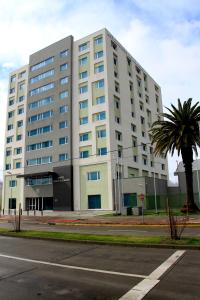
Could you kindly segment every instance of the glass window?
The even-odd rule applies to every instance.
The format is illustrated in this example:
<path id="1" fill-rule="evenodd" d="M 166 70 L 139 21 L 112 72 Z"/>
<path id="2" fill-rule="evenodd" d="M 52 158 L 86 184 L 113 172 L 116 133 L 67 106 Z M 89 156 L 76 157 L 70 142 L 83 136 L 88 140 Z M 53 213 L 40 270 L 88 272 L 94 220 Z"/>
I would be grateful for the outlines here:
<path id="1" fill-rule="evenodd" d="M 84 100 L 84 101 L 79 102 L 79 105 L 80 109 L 86 109 L 88 106 L 88 100 Z"/>
<path id="2" fill-rule="evenodd" d="M 97 133 L 97 137 L 100 138 L 105 138 L 106 136 L 106 129 L 101 129 L 103 130 L 98 130 Z"/>
<path id="3" fill-rule="evenodd" d="M 30 81 L 31 84 L 37 82 L 46 78 L 54 76 L 54 69 L 50 70 L 46 72 L 40 74 L 36 76 L 31 78 Z"/>
<path id="4" fill-rule="evenodd" d="M 27 149 L 27 151 L 31 151 L 47 148 L 49 148 L 53 146 L 53 141 L 51 140 L 47 141 L 46 141 L 34 144 L 27 145 L 26 151 Z"/>
<path id="5" fill-rule="evenodd" d="M 68 64 L 66 63 L 61 65 L 60 66 L 60 71 L 62 71 L 67 70 L 68 66 Z"/>
<path id="6" fill-rule="evenodd" d="M 104 87 L 104 79 L 103 79 L 101 80 L 100 80 L 96 82 L 95 81 L 95 86 L 96 88 L 100 88 Z"/>
<path id="7" fill-rule="evenodd" d="M 86 50 L 88 47 L 88 43 L 84 43 L 80 45 L 79 46 L 79 50 L 80 52 Z"/>
<path id="8" fill-rule="evenodd" d="M 17 181 L 15 180 L 10 180 L 9 183 L 9 187 L 16 187 L 17 185 Z"/>
<path id="9" fill-rule="evenodd" d="M 98 151 L 98 155 L 102 156 L 107 155 L 107 148 L 105 147 L 101 148 L 99 148 Z"/>
<path id="10" fill-rule="evenodd" d="M 101 97 L 97 97 L 96 100 L 96 104 L 100 104 L 105 103 L 105 96 L 99 96 Z"/>
<path id="11" fill-rule="evenodd" d="M 17 147 L 19 148 L 15 148 L 15 152 L 17 156 L 18 155 L 22 153 L 22 147 Z"/>
<path id="12" fill-rule="evenodd" d="M 6 152 L 6 157 L 9 156 L 11 156 L 12 152 L 11 149 L 7 149 Z"/>
<path id="13" fill-rule="evenodd" d="M 8 131 L 13 129 L 14 127 L 14 125 L 13 124 L 9 124 L 7 127 L 7 129 Z"/>
<path id="14" fill-rule="evenodd" d="M 48 125 L 43 127 L 42 127 L 28 131 L 28 136 L 34 136 L 46 133 L 53 131 L 53 129 L 52 125 Z"/>
<path id="15" fill-rule="evenodd" d="M 50 156 L 46 156 L 48 157 L 41 157 L 27 160 L 27 165 L 31 166 L 36 165 L 47 164 L 52 162 L 52 157 Z"/>
<path id="16" fill-rule="evenodd" d="M 18 100 L 18 102 L 23 102 L 25 100 L 25 96 L 20 96 Z"/>
<path id="17" fill-rule="evenodd" d="M 88 180 L 100 180 L 100 171 L 95 171 L 87 173 L 87 176 Z"/>
<path id="18" fill-rule="evenodd" d="M 60 129 L 65 128 L 67 128 L 68 127 L 67 120 L 66 121 L 62 121 L 59 123 L 59 127 Z"/>
<path id="19" fill-rule="evenodd" d="M 22 135 L 20 134 L 16 136 L 16 141 L 18 141 L 22 140 Z"/>
<path id="20" fill-rule="evenodd" d="M 67 137 L 63 137 L 59 138 L 59 143 L 60 145 L 67 144 L 68 144 L 68 137 L 66 136 Z"/>
<path id="21" fill-rule="evenodd" d="M 80 118 L 80 125 L 87 124 L 88 122 L 88 117 L 84 117 Z"/>
<path id="22" fill-rule="evenodd" d="M 8 112 L 8 118 L 12 118 L 14 115 L 14 111 L 10 111 L 12 112 Z"/>
<path id="23" fill-rule="evenodd" d="M 85 151 L 81 151 L 80 154 L 80 158 L 88 158 L 89 156 L 89 151 L 87 150 L 83 150 Z"/>
<path id="24" fill-rule="evenodd" d="M 96 59 L 103 57 L 103 51 L 97 51 L 99 52 L 95 52 L 94 57 Z"/>
<path id="25" fill-rule="evenodd" d="M 23 120 L 19 120 L 21 121 L 17 121 L 17 126 L 18 128 L 23 126 Z"/>
<path id="26" fill-rule="evenodd" d="M 66 90 L 61 92 L 60 91 L 59 98 L 62 99 L 67 98 L 69 94 L 70 93 Z"/>
<path id="27" fill-rule="evenodd" d="M 13 99 L 9 99 L 9 106 L 12 106 L 14 103 L 14 99 L 12 98 Z"/>
<path id="28" fill-rule="evenodd" d="M 11 164 L 6 164 L 5 167 L 6 170 L 10 170 L 11 168 Z"/>
<path id="29" fill-rule="evenodd" d="M 87 133 L 82 133 L 84 134 L 80 134 L 80 141 L 88 141 L 89 139 L 89 134 Z"/>
<path id="30" fill-rule="evenodd" d="M 36 64 L 32 66 L 31 66 L 30 70 L 31 68 L 31 71 L 34 71 L 49 64 L 53 63 L 54 59 L 54 57 L 51 57 L 47 59 Z"/>
<path id="31" fill-rule="evenodd" d="M 68 112 L 68 106 L 66 105 L 62 106 L 59 108 L 60 113 L 63 113 Z"/>
<path id="32" fill-rule="evenodd" d="M 35 109 L 39 107 L 47 105 L 53 102 L 53 97 L 51 96 L 44 98 L 37 101 L 35 101 L 29 104 L 29 109 Z"/>
<path id="33" fill-rule="evenodd" d="M 59 161 L 63 161 L 68 160 L 68 154 L 66 153 L 62 153 L 64 154 L 59 154 Z"/>
<path id="34" fill-rule="evenodd" d="M 25 113 L 24 112 L 24 108 L 18 108 L 18 115 Z"/>
<path id="35" fill-rule="evenodd" d="M 6 138 L 6 141 L 7 143 L 11 143 L 13 140 L 13 136 L 10 136 Z"/>
<path id="36" fill-rule="evenodd" d="M 60 52 L 60 56 L 61 58 L 69 56 L 68 55 L 69 50 L 68 52 L 68 50 L 64 50 Z"/>
<path id="37" fill-rule="evenodd" d="M 79 75 L 79 78 L 82 79 L 89 77 L 88 76 L 88 72 L 87 71 L 83 71 L 85 72 L 81 72 Z"/>
<path id="38" fill-rule="evenodd" d="M 9 93 L 11 94 L 15 92 L 15 88 L 10 88 L 10 92 Z"/>
<path id="39" fill-rule="evenodd" d="M 22 166 L 21 162 L 16 162 L 16 169 L 23 167 Z"/>
<path id="40" fill-rule="evenodd" d="M 79 89 L 80 94 L 82 94 L 88 92 L 88 87 L 86 84 L 85 86 L 81 86 Z"/>
<path id="41" fill-rule="evenodd" d="M 99 73 L 104 71 L 104 65 L 103 64 L 96 67 L 95 68 L 95 73 Z"/>
<path id="42" fill-rule="evenodd" d="M 79 63 L 80 65 L 84 65 L 88 63 L 88 57 L 86 57 L 88 56 L 84 57 L 80 59 L 79 58 Z"/>
<path id="43" fill-rule="evenodd" d="M 95 45 L 98 45 L 103 43 L 103 37 L 99 37 L 95 38 Z"/>
<path id="44" fill-rule="evenodd" d="M 12 83 L 16 81 L 16 75 L 12 75 L 14 76 L 11 76 L 10 82 Z"/>
<path id="45" fill-rule="evenodd" d="M 105 120 L 106 118 L 106 112 L 104 111 L 102 112 L 100 112 L 96 114 L 96 118 L 97 122 L 99 120 Z"/>
<path id="46" fill-rule="evenodd" d="M 54 88 L 54 83 L 49 83 L 49 84 L 42 86 L 38 88 L 34 89 L 29 92 L 30 96 L 31 96 L 41 93 L 45 92 L 53 88 Z"/>
<path id="47" fill-rule="evenodd" d="M 60 84 L 63 85 L 68 83 L 68 77 L 64 77 L 60 79 Z"/>

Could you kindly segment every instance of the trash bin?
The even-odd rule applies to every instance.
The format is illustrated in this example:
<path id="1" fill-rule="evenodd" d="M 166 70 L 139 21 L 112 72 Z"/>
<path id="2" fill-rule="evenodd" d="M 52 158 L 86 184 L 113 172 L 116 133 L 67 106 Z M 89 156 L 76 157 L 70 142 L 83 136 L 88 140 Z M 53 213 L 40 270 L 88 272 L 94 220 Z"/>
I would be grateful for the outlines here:
<path id="1" fill-rule="evenodd" d="M 137 216 L 142 215 L 142 207 L 134 207 L 132 210 L 133 215 Z"/>

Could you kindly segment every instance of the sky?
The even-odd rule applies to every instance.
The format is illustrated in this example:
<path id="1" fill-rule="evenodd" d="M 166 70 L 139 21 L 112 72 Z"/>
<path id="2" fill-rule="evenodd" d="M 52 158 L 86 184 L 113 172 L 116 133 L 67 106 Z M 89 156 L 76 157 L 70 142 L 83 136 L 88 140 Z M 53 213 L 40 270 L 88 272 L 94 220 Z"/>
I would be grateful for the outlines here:
<path id="1" fill-rule="evenodd" d="M 76 40 L 100 29 L 106 27 L 159 84 L 162 89 L 163 106 L 169 107 L 171 103 L 176 104 L 179 97 L 183 101 L 192 97 L 195 104 L 199 99 L 200 77 L 200 5 L 199 0 L 105 0 L 98 1 L 94 0 L 36 0 L 32 1 L 22 0 L 0 0 L 0 35 L 1 39 L 0 54 L 0 112 L 1 116 L 0 137 L 0 178 L 2 178 L 4 145 L 4 137 L 7 99 L 8 79 L 9 73 L 19 67 L 28 63 L 29 55 L 50 44 L 69 35 L 73 35 Z M 177 163 L 181 158 L 176 155 L 168 158 L 170 180 L 176 182 L 177 178 L 173 176 Z"/>

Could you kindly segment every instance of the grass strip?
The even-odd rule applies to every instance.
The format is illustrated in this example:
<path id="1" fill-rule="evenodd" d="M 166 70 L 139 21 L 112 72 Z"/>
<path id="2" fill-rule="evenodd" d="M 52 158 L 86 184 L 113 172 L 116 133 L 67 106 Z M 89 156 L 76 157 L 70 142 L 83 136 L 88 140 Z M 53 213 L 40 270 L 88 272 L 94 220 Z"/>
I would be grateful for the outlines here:
<path id="1" fill-rule="evenodd" d="M 118 244 L 116 243 L 130 244 L 163 245 L 167 245 L 196 246 L 200 246 L 200 237 L 184 237 L 180 240 L 175 240 L 177 241 L 172 240 L 168 237 L 164 236 L 135 236 L 113 235 L 102 235 L 90 234 L 74 233 L 58 232 L 36 231 L 26 231 L 16 232 L 5 229 L 0 229 L 0 234 L 9 236 L 18 237 L 40 238 L 47 239 L 64 240 L 85 241 L 102 242 L 111 243 Z"/>

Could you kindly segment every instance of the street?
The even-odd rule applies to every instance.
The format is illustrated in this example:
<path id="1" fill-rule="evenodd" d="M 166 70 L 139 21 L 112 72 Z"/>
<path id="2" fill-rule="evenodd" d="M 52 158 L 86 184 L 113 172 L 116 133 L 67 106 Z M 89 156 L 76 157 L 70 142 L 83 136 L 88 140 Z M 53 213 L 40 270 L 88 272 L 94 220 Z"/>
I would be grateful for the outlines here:
<path id="1" fill-rule="evenodd" d="M 199 251 L 180 251 L 168 249 L 141 248 L 75 243 L 60 242 L 39 240 L 30 240 L 18 238 L 4 237 L 0 237 L 0 299 L 12 300 L 37 299 L 49 300 L 54 299 L 86 299 L 84 300 L 103 299 L 120 299 L 125 300 L 128 292 L 132 297 L 137 293 L 144 296 L 145 295 L 144 299 L 179 299 L 183 300 L 192 299 L 199 299 L 200 273 L 200 259 Z"/>

